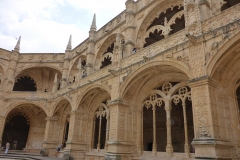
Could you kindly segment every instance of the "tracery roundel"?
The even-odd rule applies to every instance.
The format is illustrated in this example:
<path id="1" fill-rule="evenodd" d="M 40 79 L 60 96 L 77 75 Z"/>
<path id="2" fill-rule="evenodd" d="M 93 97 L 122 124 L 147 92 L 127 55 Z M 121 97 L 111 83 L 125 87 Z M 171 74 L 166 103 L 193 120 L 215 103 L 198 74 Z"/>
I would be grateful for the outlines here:
<path id="1" fill-rule="evenodd" d="M 179 90 L 179 94 L 182 96 L 184 96 L 188 91 L 187 87 L 181 87 Z"/>
<path id="2" fill-rule="evenodd" d="M 172 87 L 172 85 L 169 81 L 169 83 L 164 83 L 162 87 L 162 90 L 165 94 L 169 92 L 169 91 Z"/>

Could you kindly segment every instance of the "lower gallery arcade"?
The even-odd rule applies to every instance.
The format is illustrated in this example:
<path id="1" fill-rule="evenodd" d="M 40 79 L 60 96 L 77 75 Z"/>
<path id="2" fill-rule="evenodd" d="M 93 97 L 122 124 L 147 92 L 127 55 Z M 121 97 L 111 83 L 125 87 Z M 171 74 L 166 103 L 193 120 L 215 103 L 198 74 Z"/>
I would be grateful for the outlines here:
<path id="1" fill-rule="evenodd" d="M 173 157 L 192 159 L 196 156 L 194 137 L 208 137 L 210 133 L 205 130 L 207 123 L 206 111 L 202 112 L 195 109 L 195 114 L 192 99 L 192 88 L 195 89 L 193 85 L 188 85 L 187 76 L 178 69 L 168 66 L 156 66 L 153 68 L 150 66 L 147 73 L 146 70 L 139 71 L 127 86 L 122 96 L 124 100 L 112 101 L 109 92 L 99 85 L 96 85 L 89 89 L 81 96 L 77 95 L 79 105 L 73 109 L 71 98 L 67 96 L 58 100 L 53 110 L 48 112 L 38 103 L 25 102 L 21 104 L 16 105 L 9 110 L 6 118 L 1 118 L 5 125 L 2 134 L 2 147 L 9 141 L 12 147 L 14 139 L 18 141 L 17 150 L 24 150 L 28 152 L 33 152 L 38 153 L 42 148 L 48 156 L 54 156 L 56 148 L 62 143 L 66 143 L 66 148 L 59 153 L 63 155 L 69 153 L 80 159 L 85 159 L 90 160 L 93 156 L 103 160 L 111 151 L 116 143 L 114 139 L 118 139 L 119 144 L 124 144 L 125 149 L 120 148 L 121 151 L 128 153 L 125 157 L 127 159 L 137 158 L 148 159 L 152 157 L 166 158 Z M 240 103 L 240 83 L 239 82 L 235 92 L 238 107 Z M 194 114 L 198 115 L 200 123 L 196 128 L 194 121 Z M 203 92 L 199 92 L 198 86 L 194 96 L 204 96 Z M 198 103 L 204 107 L 204 99 L 203 102 Z M 163 74 L 156 75 L 156 71 Z M 167 72 L 163 73 L 164 69 Z M 118 130 L 117 134 L 114 132 Z"/>

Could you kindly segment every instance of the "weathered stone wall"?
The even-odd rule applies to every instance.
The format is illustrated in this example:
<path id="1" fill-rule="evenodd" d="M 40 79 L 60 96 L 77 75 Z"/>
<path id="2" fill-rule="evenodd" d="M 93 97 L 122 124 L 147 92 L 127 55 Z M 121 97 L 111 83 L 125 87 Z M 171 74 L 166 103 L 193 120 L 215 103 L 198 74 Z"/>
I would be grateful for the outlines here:
<path id="1" fill-rule="evenodd" d="M 239 112 L 235 96 L 237 84 L 239 84 L 240 70 L 239 64 L 240 4 L 221 11 L 224 0 L 198 1 L 187 0 L 169 1 L 140 0 L 136 1 L 128 0 L 126 4 L 126 9 L 99 30 L 91 30 L 90 37 L 73 49 L 68 50 L 64 53 L 49 54 L 33 53 L 22 54 L 16 49 L 9 51 L 0 48 L 0 117 L 0 135 L 2 136 L 6 119 L 14 110 L 19 109 L 35 116 L 31 125 L 26 147 L 27 151 L 36 152 L 43 147 L 47 154 L 53 156 L 57 147 L 64 142 L 64 137 L 66 133 L 66 123 L 69 122 L 69 128 L 67 145 L 64 151 L 64 155 L 70 155 L 78 159 L 124 159 L 149 159 L 153 157 L 160 158 L 213 158 L 238 159 L 240 154 Z M 163 138 L 166 142 L 166 152 L 144 152 L 142 126 L 144 120 L 142 106 L 147 96 L 151 95 L 155 89 L 169 82 L 178 82 L 191 88 L 191 98 L 193 111 L 194 131 L 194 140 L 184 145 L 184 153 L 175 153 L 171 135 L 176 133 L 171 132 L 171 108 L 170 95 L 165 95 L 166 105 L 166 129 L 167 137 Z M 163 39 L 144 48 L 147 28 L 152 21 L 159 14 L 174 6 L 184 7 L 183 13 L 185 20 L 185 28 Z M 95 127 L 94 122 L 95 111 L 103 101 L 109 111 L 109 122 L 106 137 L 110 137 L 105 145 L 105 150 L 93 149 Z M 30 75 L 37 83 L 37 92 L 13 92 L 12 89 L 17 78 L 23 75 Z M 100 69 L 100 64 L 105 50 L 111 43 L 115 43 L 112 60 L 115 63 Z M 89 62 L 88 69 L 78 65 L 80 59 Z M 190 154 L 188 150 L 191 142 L 195 149 L 195 154 Z M 119 36 L 126 41 L 122 45 L 115 42 Z M 83 71 L 89 72 L 87 76 L 82 78 Z M 136 53 L 132 53 L 132 48 L 137 48 Z M 61 87 L 52 91 L 59 83 Z M 154 134 L 153 129 L 148 134 Z M 40 111 L 45 114 L 37 115 Z M 173 90 L 172 95 L 178 92 Z M 44 92 L 45 88 L 49 92 Z M 123 54 L 122 58 L 119 54 Z"/>

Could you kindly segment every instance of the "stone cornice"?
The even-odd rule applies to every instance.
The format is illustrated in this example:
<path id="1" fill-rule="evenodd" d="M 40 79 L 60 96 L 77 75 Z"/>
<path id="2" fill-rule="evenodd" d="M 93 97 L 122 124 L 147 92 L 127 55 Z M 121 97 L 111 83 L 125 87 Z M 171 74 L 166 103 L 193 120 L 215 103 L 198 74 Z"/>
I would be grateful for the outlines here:
<path id="1" fill-rule="evenodd" d="M 207 85 L 205 84 L 212 86 L 212 87 L 216 87 L 216 85 L 217 85 L 215 81 L 208 76 L 204 76 L 202 77 L 196 78 L 189 81 L 189 85 L 192 89 L 192 87 L 196 87 L 204 85 Z"/>
<path id="2" fill-rule="evenodd" d="M 107 102 L 107 106 L 121 105 L 124 106 L 129 106 L 129 104 L 127 102 L 120 99 L 116 99 L 116 100 L 109 101 Z"/>

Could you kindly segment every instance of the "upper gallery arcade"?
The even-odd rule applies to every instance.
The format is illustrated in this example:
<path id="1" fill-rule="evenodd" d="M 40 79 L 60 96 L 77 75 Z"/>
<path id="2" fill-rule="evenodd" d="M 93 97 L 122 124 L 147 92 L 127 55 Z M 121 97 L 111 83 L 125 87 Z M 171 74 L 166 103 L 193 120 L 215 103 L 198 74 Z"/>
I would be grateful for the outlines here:
<path id="1" fill-rule="evenodd" d="M 66 147 L 58 155 L 67 158 L 72 157 L 77 160 L 105 159 L 110 160 L 121 159 L 125 160 L 140 159 L 148 160 L 159 159 L 240 159 L 240 133 L 239 129 L 240 119 L 240 13 L 240 0 L 127 0 L 125 4 L 127 8 L 97 31 L 97 19 L 94 15 L 87 39 L 72 49 L 72 40 L 70 36 L 64 53 L 20 53 L 21 41 L 21 36 L 12 51 L 0 48 L 0 143 L 4 146 L 8 140 L 11 144 L 17 138 L 19 142 L 18 151 L 23 149 L 27 152 L 38 152 L 41 148 L 47 156 L 54 156 L 57 147 L 62 143 L 66 143 Z"/>

